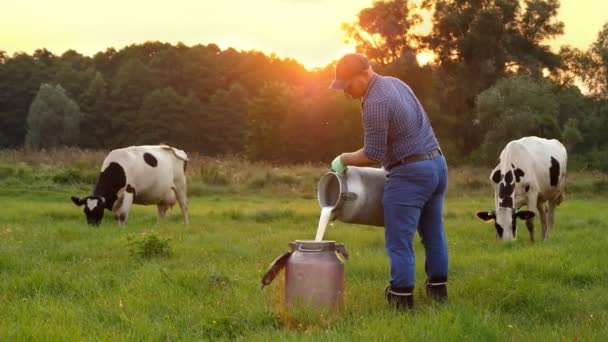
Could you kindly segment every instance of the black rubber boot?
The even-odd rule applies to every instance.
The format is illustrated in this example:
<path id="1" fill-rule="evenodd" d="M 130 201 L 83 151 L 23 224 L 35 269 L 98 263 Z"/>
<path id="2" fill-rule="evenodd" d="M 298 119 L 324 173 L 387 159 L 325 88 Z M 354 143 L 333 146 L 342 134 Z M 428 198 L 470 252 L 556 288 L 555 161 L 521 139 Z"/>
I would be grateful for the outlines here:
<path id="1" fill-rule="evenodd" d="M 434 300 L 438 302 L 442 303 L 446 302 L 448 297 L 447 288 L 447 277 L 436 277 L 438 278 L 433 278 L 425 280 L 425 286 L 427 295 Z"/>
<path id="2" fill-rule="evenodd" d="M 414 287 L 406 288 L 393 288 L 390 286 L 388 286 L 385 291 L 385 295 L 388 302 L 390 306 L 398 311 L 405 311 L 413 308 L 414 301 L 413 292 Z"/>

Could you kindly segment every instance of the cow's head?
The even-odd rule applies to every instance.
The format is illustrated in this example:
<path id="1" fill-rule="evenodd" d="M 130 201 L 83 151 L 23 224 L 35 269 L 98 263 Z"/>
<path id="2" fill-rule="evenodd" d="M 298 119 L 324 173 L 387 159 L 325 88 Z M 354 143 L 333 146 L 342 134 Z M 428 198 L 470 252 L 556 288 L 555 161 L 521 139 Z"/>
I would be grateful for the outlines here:
<path id="1" fill-rule="evenodd" d="M 86 218 L 88 224 L 96 226 L 100 224 L 103 218 L 106 200 L 100 196 L 89 196 L 81 198 L 76 197 L 72 196 L 71 199 L 77 206 L 84 206 L 84 211 Z"/>
<path id="2" fill-rule="evenodd" d="M 516 221 L 518 218 L 524 220 L 530 219 L 535 216 L 534 212 L 526 210 L 517 210 L 513 208 L 500 207 L 494 211 L 481 211 L 477 213 L 477 216 L 484 221 L 494 220 L 494 225 L 496 229 L 497 239 L 510 241 L 515 240 L 517 233 L 517 228 Z"/>

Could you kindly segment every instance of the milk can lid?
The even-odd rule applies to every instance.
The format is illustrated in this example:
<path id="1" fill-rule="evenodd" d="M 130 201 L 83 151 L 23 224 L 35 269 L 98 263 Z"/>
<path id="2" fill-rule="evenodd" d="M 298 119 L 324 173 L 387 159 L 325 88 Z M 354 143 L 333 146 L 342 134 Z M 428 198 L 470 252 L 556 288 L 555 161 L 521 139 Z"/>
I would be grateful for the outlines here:
<path id="1" fill-rule="evenodd" d="M 333 240 L 325 240 L 321 241 L 311 240 L 298 240 L 289 243 L 289 246 L 295 250 L 306 252 L 336 251 L 336 242 Z"/>
<path id="2" fill-rule="evenodd" d="M 349 259 L 349 254 L 345 247 L 342 243 L 336 243 L 335 241 L 331 240 L 315 241 L 317 240 L 297 240 L 288 244 L 294 251 L 309 252 L 316 252 L 333 251 L 343 256 L 344 259 Z"/>

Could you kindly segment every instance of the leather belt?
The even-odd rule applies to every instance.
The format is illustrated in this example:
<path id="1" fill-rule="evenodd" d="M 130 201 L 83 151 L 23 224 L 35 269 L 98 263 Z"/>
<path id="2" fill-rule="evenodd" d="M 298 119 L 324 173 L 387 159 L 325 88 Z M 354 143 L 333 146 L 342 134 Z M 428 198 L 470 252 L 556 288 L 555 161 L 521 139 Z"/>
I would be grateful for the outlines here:
<path id="1" fill-rule="evenodd" d="M 438 148 L 429 152 L 411 155 L 396 162 L 390 165 L 386 168 L 390 171 L 394 167 L 410 163 L 415 162 L 426 160 L 431 160 L 441 155 L 443 155 L 442 151 Z"/>

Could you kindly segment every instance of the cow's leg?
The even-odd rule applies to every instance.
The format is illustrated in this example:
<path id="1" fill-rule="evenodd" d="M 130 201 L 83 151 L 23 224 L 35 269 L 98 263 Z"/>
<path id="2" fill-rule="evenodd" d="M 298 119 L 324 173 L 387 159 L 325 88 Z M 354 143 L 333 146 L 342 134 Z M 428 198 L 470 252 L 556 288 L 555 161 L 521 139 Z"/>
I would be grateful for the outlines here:
<path id="1" fill-rule="evenodd" d="M 530 240 L 533 244 L 535 242 L 534 233 L 534 217 L 533 217 L 526 219 L 526 225 L 529 232 Z M 537 198 L 536 196 L 532 196 L 528 198 L 528 205 L 527 203 L 528 210 L 533 210 L 538 207 L 537 206 Z M 540 216 L 540 211 L 539 214 Z"/>
<path id="2" fill-rule="evenodd" d="M 535 242 L 534 237 L 534 218 L 530 218 L 525 220 L 526 224 L 526 225 L 529 232 L 530 240 L 533 244 Z"/>
<path id="3" fill-rule="evenodd" d="M 546 238 L 548 221 L 547 218 L 547 204 L 544 202 L 540 202 L 538 205 L 539 214 L 540 214 L 542 228 L 541 232 L 542 238 L 544 241 Z"/>
<path id="4" fill-rule="evenodd" d="M 120 210 L 122 206 L 123 202 L 123 193 L 119 193 L 115 202 L 112 208 L 112 213 L 115 220 L 118 225 L 120 226 L 122 225 L 122 221 L 120 218 Z"/>
<path id="5" fill-rule="evenodd" d="M 121 200 L 117 204 L 113 210 L 115 218 L 118 223 L 123 228 L 125 223 L 131 206 L 134 200 L 135 192 L 128 186 L 127 190 L 122 193 Z"/>
<path id="6" fill-rule="evenodd" d="M 185 179 L 182 180 L 177 182 L 176 181 L 174 190 L 177 197 L 177 200 L 180 206 L 185 224 L 188 224 L 188 209 L 187 192 L 186 183 Z"/>
<path id="7" fill-rule="evenodd" d="M 556 205 L 550 201 L 547 204 L 547 219 L 546 230 L 543 231 L 543 241 L 546 241 L 549 237 L 550 230 L 552 229 L 554 222 L 554 215 L 555 207 Z"/>

